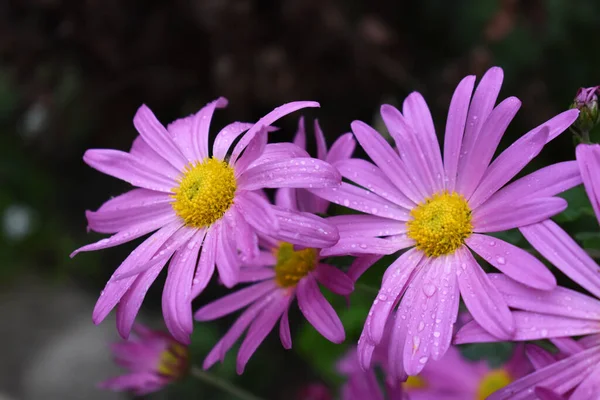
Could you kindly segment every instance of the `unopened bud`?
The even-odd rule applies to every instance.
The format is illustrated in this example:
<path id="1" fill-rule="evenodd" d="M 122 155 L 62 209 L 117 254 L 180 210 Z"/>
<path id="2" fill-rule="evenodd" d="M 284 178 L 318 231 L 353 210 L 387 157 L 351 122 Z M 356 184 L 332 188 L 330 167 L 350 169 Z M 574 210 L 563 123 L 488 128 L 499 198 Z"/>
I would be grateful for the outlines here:
<path id="1" fill-rule="evenodd" d="M 598 106 L 598 97 L 600 94 L 600 86 L 594 86 L 596 87 L 582 88 L 579 89 L 573 103 L 572 103 L 571 108 L 577 108 L 580 112 L 579 116 L 574 125 L 579 131 L 581 133 L 586 134 L 600 123 L 600 112 Z"/>

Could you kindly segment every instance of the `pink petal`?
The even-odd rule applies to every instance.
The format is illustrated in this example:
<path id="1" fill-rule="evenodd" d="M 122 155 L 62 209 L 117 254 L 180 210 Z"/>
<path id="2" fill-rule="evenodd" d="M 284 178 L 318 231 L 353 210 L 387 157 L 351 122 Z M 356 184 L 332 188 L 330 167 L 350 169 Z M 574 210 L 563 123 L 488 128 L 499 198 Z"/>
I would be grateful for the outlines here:
<path id="1" fill-rule="evenodd" d="M 242 155 L 237 161 L 234 165 L 236 178 L 238 178 L 243 172 L 247 170 L 250 165 L 260 158 L 266 147 L 268 139 L 267 131 L 264 127 L 258 131 L 255 136 L 250 142 L 244 151 Z"/>
<path id="2" fill-rule="evenodd" d="M 98 388 L 116 391 L 134 391 L 137 395 L 142 395 L 154 392 L 159 390 L 168 383 L 168 382 L 151 372 L 135 372 L 106 380 L 98 384 Z"/>
<path id="3" fill-rule="evenodd" d="M 295 189 L 296 193 L 297 203 L 297 207 L 299 211 L 311 213 L 316 214 L 327 214 L 327 209 L 330 203 L 326 200 L 314 195 L 306 189 Z"/>
<path id="4" fill-rule="evenodd" d="M 276 190 L 275 195 L 275 205 L 284 209 L 293 210 L 298 210 L 297 199 L 296 192 L 297 194 L 297 189 L 291 188 L 281 188 Z"/>
<path id="5" fill-rule="evenodd" d="M 91 149 L 86 151 L 83 158 L 85 163 L 93 168 L 103 173 L 117 178 L 136 186 L 160 192 L 171 193 L 173 188 L 177 186 L 176 181 L 161 174 L 158 174 L 149 167 L 128 153 L 116 150 L 106 149 Z"/>
<path id="6" fill-rule="evenodd" d="M 515 176 L 535 157 L 540 153 L 547 141 L 549 132 L 549 128 L 544 126 L 540 129 L 534 130 L 523 136 L 498 156 L 486 170 L 481 182 L 469 200 L 469 205 L 473 210 L 483 203 L 507 183 Z"/>
<path id="7" fill-rule="evenodd" d="M 458 269 L 458 282 L 461 294 L 467 308 L 475 320 L 496 337 L 503 339 L 509 339 L 513 336 L 515 329 L 515 324 L 511 313 L 506 303 L 499 292 L 491 283 L 487 276 L 466 247 L 462 247 L 456 251 L 456 255 L 459 259 L 460 265 Z"/>
<path id="8" fill-rule="evenodd" d="M 487 208 L 484 212 L 481 208 L 473 211 L 473 221 L 474 231 L 479 233 L 494 232 L 498 232 L 537 223 L 562 212 L 567 208 L 567 203 L 565 199 L 555 197 L 549 198 L 533 198 L 524 200 L 516 204 L 512 203 L 503 203 L 493 208 Z"/>
<path id="9" fill-rule="evenodd" d="M 519 179 L 500 190 L 488 200 L 480 206 L 476 208 L 476 212 L 487 212 L 486 210 L 497 208 L 499 205 L 508 203 L 512 204 L 520 202 L 526 198 L 539 197 L 550 197 L 567 190 L 582 183 L 582 181 L 576 161 L 568 161 L 548 166 Z"/>
<path id="10" fill-rule="evenodd" d="M 333 266 L 323 263 L 319 263 L 316 269 L 312 273 L 319 283 L 326 287 L 327 289 L 336 294 L 345 296 L 351 294 L 354 289 L 354 282 L 341 270 Z"/>
<path id="11" fill-rule="evenodd" d="M 253 267 L 248 268 L 242 268 L 240 271 L 240 277 L 239 282 L 242 283 L 256 282 L 259 281 L 270 280 L 274 278 L 276 274 L 274 268 L 268 268 L 259 267 L 257 268 Z"/>
<path id="12" fill-rule="evenodd" d="M 163 314 L 166 326 L 173 337 L 180 342 L 184 344 L 190 344 L 189 337 L 193 330 L 193 326 L 190 293 L 191 293 L 192 281 L 201 245 L 205 235 L 205 229 L 195 233 L 188 243 L 176 252 L 172 259 L 168 269 L 168 273 L 163 291 L 162 304 Z"/>
<path id="13" fill-rule="evenodd" d="M 548 220 L 532 225 L 520 227 L 520 231 L 537 251 L 568 276 L 580 285 L 592 293 L 597 297 L 600 297 L 600 268 L 588 254 L 563 230 L 554 222 Z"/>
<path id="14" fill-rule="evenodd" d="M 347 133 L 340 136 L 332 145 L 326 157 L 325 161 L 329 162 L 332 165 L 340 161 L 345 160 L 351 158 L 356 146 L 356 142 L 353 137 L 352 133 Z"/>
<path id="15" fill-rule="evenodd" d="M 462 186 L 458 184 L 463 182 L 469 169 L 473 168 L 472 162 L 472 158 L 478 156 L 474 152 L 484 124 L 488 119 L 493 109 L 501 87 L 503 79 L 503 72 L 501 68 L 493 67 L 486 72 L 478 85 L 472 98 L 466 122 L 466 126 L 459 154 L 464 155 L 458 159 L 457 182 L 455 189 L 464 195 L 468 198 L 471 193 L 466 193 L 461 190 Z"/>
<path id="16" fill-rule="evenodd" d="M 381 236 L 399 235 L 407 232 L 406 224 L 403 222 L 371 215 L 340 215 L 327 218 L 328 221 L 337 227 L 341 237 Z"/>
<path id="17" fill-rule="evenodd" d="M 304 117 L 302 115 L 299 119 L 298 123 L 298 127 L 295 135 L 293 141 L 293 143 L 302 149 L 306 150 L 306 134 Z"/>
<path id="18" fill-rule="evenodd" d="M 265 147 L 261 155 L 250 164 L 249 167 L 250 168 L 264 164 L 269 163 L 283 161 L 289 161 L 290 158 L 310 158 L 310 155 L 303 149 L 292 143 L 268 143 Z"/>
<path id="19" fill-rule="evenodd" d="M 209 136 L 209 131 L 211 120 L 216 108 L 222 108 L 226 107 L 228 103 L 225 98 L 220 97 L 205 106 L 196 113 L 186 118 L 176 120 L 167 127 L 168 131 L 173 135 L 173 139 L 181 152 L 186 158 L 188 163 L 194 163 L 203 160 L 209 156 L 208 146 Z"/>
<path id="20" fill-rule="evenodd" d="M 505 131 L 521 106 L 521 102 L 515 97 L 509 97 L 502 102 L 490 113 L 481 129 L 485 134 L 485 138 L 479 137 L 475 142 L 470 152 L 465 154 L 465 150 L 463 146 L 464 161 L 457 176 L 457 191 L 469 199 L 479 183 L 485 172 Z"/>
<path id="21" fill-rule="evenodd" d="M 412 209 L 416 204 L 406 197 L 383 173 L 378 167 L 367 161 L 360 159 L 349 159 L 337 162 L 334 166 L 338 169 L 342 176 L 362 187 L 366 188 L 381 197 L 401 207 L 408 209 Z"/>
<path id="22" fill-rule="evenodd" d="M 218 237 L 218 233 L 211 227 L 209 227 L 206 232 L 196 270 L 192 282 L 192 286 L 190 294 L 190 301 L 197 297 L 205 288 L 208 284 L 215 270 L 216 248 Z"/>
<path id="23" fill-rule="evenodd" d="M 320 188 L 337 186 L 341 181 L 341 176 L 337 170 L 329 164 L 323 161 L 316 159 L 301 157 L 303 158 L 290 158 L 286 160 L 267 162 L 247 169 L 238 179 L 238 189 L 250 191 L 266 188 L 295 187 L 293 188 Z"/>
<path id="24" fill-rule="evenodd" d="M 152 220 L 168 221 L 173 219 L 174 215 L 173 209 L 170 203 L 143 205 L 126 209 L 109 210 L 93 212 L 94 211 L 86 211 L 86 215 L 88 222 L 88 227 L 96 232 L 105 233 L 114 233 L 125 230 L 128 230 Z"/>
<path id="25" fill-rule="evenodd" d="M 544 123 L 538 127 L 533 129 L 540 129 L 541 126 L 548 126 L 550 130 L 548 138 L 548 142 L 555 138 L 563 132 L 578 118 L 579 114 L 578 110 L 573 109 L 562 112 Z"/>
<path id="26" fill-rule="evenodd" d="M 300 280 L 297 286 L 297 296 L 299 308 L 305 317 L 309 322 L 320 334 L 333 343 L 340 343 L 344 341 L 345 337 L 344 329 L 342 324 L 334 309 L 322 295 L 316 281 L 312 276 L 308 276 Z"/>
<path id="27" fill-rule="evenodd" d="M 364 256 L 356 257 L 348 270 L 347 274 L 355 283 L 365 271 L 373 265 L 380 260 L 384 256 L 380 255 L 366 255 Z"/>
<path id="28" fill-rule="evenodd" d="M 317 248 L 325 248 L 333 245 L 339 241 L 339 235 L 336 227 L 325 219 L 316 216 L 312 214 L 292 211 L 274 207 L 274 212 L 279 221 L 279 229 L 271 235 L 282 241 L 306 247 Z"/>
<path id="29" fill-rule="evenodd" d="M 137 188 L 110 199 L 101 205 L 97 212 L 104 211 L 114 211 L 139 207 L 147 207 L 156 206 L 172 202 L 172 197 L 162 192 L 158 192 L 140 188 Z"/>
<path id="30" fill-rule="evenodd" d="M 528 344 L 526 346 L 526 354 L 529 360 L 536 370 L 543 368 L 557 361 L 555 357 L 552 354 L 536 345 Z"/>
<path id="31" fill-rule="evenodd" d="M 600 395 L 600 364 L 597 364 L 578 387 L 575 390 L 570 396 L 570 400 L 581 400 L 598 399 Z"/>
<path id="32" fill-rule="evenodd" d="M 259 252 L 257 235 L 249 224 L 238 210 L 238 207 L 234 206 L 226 212 L 225 217 L 226 222 L 230 229 L 234 231 L 235 235 L 237 248 L 240 252 L 242 257 L 245 259 L 251 259 L 258 256 Z"/>
<path id="33" fill-rule="evenodd" d="M 240 266 L 241 262 L 238 255 L 235 243 L 235 232 L 223 222 L 214 228 L 217 229 L 218 235 L 216 250 L 216 266 L 219 273 L 219 277 L 223 283 L 227 288 L 231 288 L 238 283 Z"/>
<path id="34" fill-rule="evenodd" d="M 154 151 L 143 139 L 141 136 L 137 136 L 133 142 L 129 153 L 135 159 L 146 167 L 152 170 L 155 174 L 166 177 L 174 181 L 178 179 L 182 171 L 176 168 L 162 156 Z"/>
<path id="35" fill-rule="evenodd" d="M 581 144 L 577 146 L 576 151 L 577 160 L 580 170 L 586 192 L 594 210 L 597 218 L 600 224 L 600 144 L 590 145 Z"/>
<path id="36" fill-rule="evenodd" d="M 230 147 L 238 136 L 239 136 L 246 131 L 251 128 L 254 124 L 250 123 L 233 122 L 222 129 L 217 135 L 213 144 L 213 157 L 219 159 L 224 160 Z"/>
<path id="37" fill-rule="evenodd" d="M 510 307 L 528 311 L 567 317 L 595 320 L 600 322 L 600 301 L 581 293 L 565 288 L 559 286 L 551 290 L 539 290 L 528 287 L 523 284 L 516 282 L 501 274 L 489 274 L 492 283 L 500 292 Z"/>
<path id="38" fill-rule="evenodd" d="M 468 111 L 475 80 L 475 76 L 467 76 L 461 80 L 454 92 L 449 108 L 446 125 L 444 144 L 444 164 L 445 174 L 448 180 L 446 185 L 448 190 L 453 192 L 455 185 L 463 136 L 465 129 Z"/>
<path id="39" fill-rule="evenodd" d="M 279 224 L 278 219 L 273 207 L 267 199 L 256 193 L 252 192 L 243 192 L 236 196 L 235 204 L 239 212 L 252 227 L 263 234 L 269 234 L 279 229 Z"/>
<path id="40" fill-rule="evenodd" d="M 558 350 L 560 355 L 565 355 L 569 356 L 584 350 L 586 347 L 581 344 L 580 341 L 577 341 L 574 339 L 566 337 L 561 337 L 559 338 L 550 338 L 550 342 L 556 346 Z"/>
<path id="41" fill-rule="evenodd" d="M 407 172 L 406 167 L 398 155 L 380 134 L 370 126 L 361 121 L 354 121 L 351 125 L 354 135 L 365 151 L 373 161 L 390 180 L 402 193 L 416 204 L 424 199 L 423 195 L 418 191 L 414 181 L 409 176 Z"/>
<path id="42" fill-rule="evenodd" d="M 156 153 L 160 155 L 176 168 L 181 171 L 188 162 L 177 146 L 175 144 L 171 135 L 156 118 L 152 112 L 146 105 L 142 105 L 135 114 L 133 121 L 135 127 L 145 141 Z"/>
<path id="43" fill-rule="evenodd" d="M 322 130 L 319 124 L 317 118 L 314 121 L 314 127 L 315 137 L 317 149 L 317 158 L 325 161 L 327 154 L 327 146 L 325 138 Z"/>
<path id="44" fill-rule="evenodd" d="M 285 309 L 281 317 L 280 322 L 280 331 L 279 329 L 280 339 L 283 347 L 288 350 L 292 348 L 292 341 L 289 323 L 288 311 L 289 307 L 289 301 L 288 305 Z M 290 302 L 293 297 L 294 296 L 290 296 Z"/>
<path id="45" fill-rule="evenodd" d="M 407 97 L 403 103 L 403 113 L 407 122 L 413 129 L 417 140 L 417 144 L 420 144 L 424 152 L 427 156 L 425 160 L 428 164 L 430 170 L 433 175 L 432 178 L 434 182 L 434 190 L 439 191 L 445 188 L 445 179 L 442 159 L 433 121 L 430 111 L 423 96 L 417 92 L 413 92 Z"/>
<path id="46" fill-rule="evenodd" d="M 333 246 L 321 250 L 321 257 L 327 257 L 337 255 L 345 255 L 374 254 L 387 255 L 392 254 L 402 249 L 414 246 L 414 241 L 403 235 L 383 239 L 379 238 L 365 237 L 352 237 L 342 238 Z"/>
<path id="47" fill-rule="evenodd" d="M 309 190 L 314 194 L 327 200 L 350 208 L 370 214 L 402 221 L 409 221 L 409 211 L 396 205 L 393 203 L 367 190 L 342 182 L 341 186 L 328 188 Z"/>
<path id="48" fill-rule="evenodd" d="M 241 345 L 238 353 L 236 369 L 238 374 L 242 374 L 247 363 L 258 347 L 263 342 L 266 337 L 273 329 L 275 325 L 284 312 L 289 306 L 289 302 L 287 298 L 282 296 L 278 298 L 274 298 L 263 310 L 256 318 L 249 327 L 247 335 Z"/>
<path id="49" fill-rule="evenodd" d="M 533 288 L 545 290 L 553 289 L 556 285 L 556 280 L 548 268 L 536 258 L 529 253 L 513 245 L 496 238 L 485 235 L 473 234 L 464 242 L 477 254 L 505 274 L 515 280 Z"/>
<path id="50" fill-rule="evenodd" d="M 231 156 L 231 163 L 235 163 L 238 157 L 250 142 L 261 127 L 265 126 L 265 127 L 269 126 L 279 119 L 286 115 L 303 108 L 312 107 L 319 107 L 319 103 L 308 101 L 298 101 L 285 104 L 276 108 L 272 111 L 257 121 L 255 125 L 251 128 L 246 133 L 235 146 Z"/>

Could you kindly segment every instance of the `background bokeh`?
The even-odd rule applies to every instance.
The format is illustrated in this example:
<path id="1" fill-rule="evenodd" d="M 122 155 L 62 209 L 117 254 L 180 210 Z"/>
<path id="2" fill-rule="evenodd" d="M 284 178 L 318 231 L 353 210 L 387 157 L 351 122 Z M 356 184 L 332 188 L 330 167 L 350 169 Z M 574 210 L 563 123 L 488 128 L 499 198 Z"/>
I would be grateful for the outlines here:
<path id="1" fill-rule="evenodd" d="M 438 134 L 442 135 L 449 101 L 456 83 L 467 74 L 481 75 L 489 66 L 500 65 L 506 74 L 501 96 L 517 95 L 524 103 L 500 147 L 568 107 L 578 87 L 600 84 L 600 3 L 596 0 L 458 0 L 454 1 L 234 0 L 0 0 L 0 280 L 0 398 L 16 399 L 123 398 L 95 390 L 92 383 L 118 371 L 111 369 L 106 343 L 115 338 L 113 321 L 94 327 L 90 321 L 94 300 L 112 271 L 136 243 L 69 259 L 70 251 L 101 236 L 86 232 L 85 209 L 97 209 L 106 199 L 127 190 L 126 184 L 92 170 L 81 161 L 84 150 L 95 147 L 127 150 L 136 134 L 131 120 L 139 104 L 147 103 L 163 123 L 191 113 L 220 95 L 229 99 L 229 107 L 217 113 L 213 125 L 220 127 L 233 120 L 253 121 L 280 104 L 294 100 L 317 100 L 322 107 L 304 115 L 318 118 L 330 143 L 357 118 L 380 127 L 377 114 L 380 103 L 400 104 L 413 89 L 422 92 L 432 110 Z M 329 344 L 292 312 L 293 351 L 284 351 L 274 334 L 256 353 L 242 378 L 235 375 L 233 353 L 213 372 L 268 399 L 290 399 L 309 382 L 340 383 L 331 365 L 348 347 Z M 347 309 L 343 299 L 334 299 L 348 329 L 348 346 L 356 340 L 376 289 L 384 266 L 379 264 L 365 277 Z M 558 220 L 586 247 L 600 253 L 600 237 L 581 189 L 566 194 L 572 205 Z M 232 321 L 226 318 L 219 323 L 196 325 L 192 349 L 196 365 Z M 227 399 L 226 395 L 200 383 L 190 380 L 153 397 Z M 568 132 L 549 144 L 532 167 L 574 158 L 573 140 Z M 141 318 L 160 327 L 160 279 L 149 292 Z M 277 123 L 283 129 L 271 135 L 274 141 L 289 140 L 296 129 L 298 113 Z M 506 346 L 466 348 L 470 357 L 504 358 Z M 215 284 L 197 300 L 199 305 L 224 292 Z M 518 243 L 518 234 L 506 238 Z"/>

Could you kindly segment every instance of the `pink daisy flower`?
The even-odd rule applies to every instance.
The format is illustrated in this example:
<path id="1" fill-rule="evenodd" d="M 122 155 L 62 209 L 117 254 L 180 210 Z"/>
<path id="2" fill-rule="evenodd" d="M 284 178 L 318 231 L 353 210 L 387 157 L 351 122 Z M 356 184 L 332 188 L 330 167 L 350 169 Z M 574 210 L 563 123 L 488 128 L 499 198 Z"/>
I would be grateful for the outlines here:
<path id="1" fill-rule="evenodd" d="M 250 262 L 246 262 L 240 273 L 240 282 L 252 284 L 244 288 L 206 305 L 197 311 L 194 316 L 196 320 L 203 321 L 215 320 L 243 308 L 247 307 L 225 335 L 210 352 L 202 365 L 206 370 L 219 360 L 223 360 L 227 352 L 247 329 L 247 334 L 241 345 L 237 357 L 237 373 L 241 374 L 250 358 L 279 320 L 279 333 L 283 348 L 290 349 L 292 342 L 288 318 L 288 310 L 293 300 L 297 299 L 300 310 L 304 316 L 322 336 L 335 343 L 341 343 L 345 338 L 344 328 L 334 309 L 324 297 L 319 287 L 319 283 L 334 293 L 341 295 L 349 295 L 354 289 L 353 281 L 344 273 L 335 267 L 321 262 L 320 249 L 331 246 L 331 241 L 323 240 L 323 236 L 338 237 L 334 227 L 321 218 L 309 213 L 297 212 L 295 230 L 286 232 L 279 231 L 277 237 L 259 234 L 261 249 L 259 256 Z M 276 214 L 285 210 L 278 200 L 284 197 L 276 194 L 276 205 L 274 209 Z M 300 234 L 306 239 L 300 243 L 296 238 Z M 294 246 L 288 241 L 295 238 L 298 245 Z M 291 203 L 286 203 L 285 207 L 292 207 Z"/>
<path id="2" fill-rule="evenodd" d="M 188 349 L 163 332 L 152 330 L 137 323 L 133 328 L 136 338 L 128 341 L 124 341 L 113 344 L 111 348 L 113 354 L 118 365 L 128 370 L 128 374 L 109 379 L 100 383 L 100 388 L 116 391 L 130 391 L 137 395 L 142 395 L 157 391 L 174 381 L 180 379 L 187 373 L 189 365 L 188 355 Z"/>
<path id="3" fill-rule="evenodd" d="M 274 211 L 268 201 L 255 192 L 263 188 L 338 186 L 341 179 L 338 171 L 324 161 L 307 158 L 307 153 L 291 143 L 266 144 L 268 126 L 287 114 L 302 108 L 319 106 L 314 102 L 295 102 L 278 107 L 254 124 L 236 122 L 225 127 L 217 135 L 210 154 L 208 145 L 210 121 L 215 109 L 226 106 L 226 100 L 221 98 L 210 103 L 194 115 L 176 121 L 164 128 L 146 105 L 139 108 L 134 118 L 134 124 L 140 135 L 134 142 L 130 152 L 100 149 L 88 150 L 84 156 L 84 162 L 96 169 L 139 187 L 104 203 L 97 212 L 86 212 L 90 229 L 103 233 L 115 233 L 111 237 L 83 247 L 73 253 L 103 249 L 124 243 L 156 231 L 131 253 L 116 270 L 101 294 L 93 313 L 94 323 L 100 323 L 117 304 L 117 327 L 121 335 L 126 338 L 148 289 L 167 262 L 171 259 L 163 294 L 163 312 L 166 325 L 174 337 L 182 343 L 188 343 L 193 328 L 191 302 L 207 285 L 216 265 L 221 281 L 230 288 L 238 282 L 241 257 L 252 258 L 258 255 L 257 232 L 298 231 L 300 236 L 306 233 L 312 238 L 312 227 L 299 225 L 302 221 L 286 215 L 284 210 Z M 332 245 L 338 237 L 332 234 L 322 242 Z"/>
<path id="4" fill-rule="evenodd" d="M 596 144 L 579 144 L 576 149 L 576 156 L 585 189 L 593 208 L 597 218 L 600 224 L 600 145 Z"/>
<path id="5" fill-rule="evenodd" d="M 410 375 L 418 374 L 430 358 L 441 359 L 449 345 L 461 295 L 472 316 L 497 337 L 510 338 L 514 332 L 514 321 L 506 303 L 491 283 L 473 256 L 471 250 L 510 277 L 536 288 L 548 290 L 556 286 L 555 278 L 541 262 L 524 250 L 486 234 L 506 230 L 542 221 L 564 210 L 568 204 L 554 195 L 581 183 L 576 161 L 552 165 L 508 184 L 542 149 L 544 145 L 565 130 L 577 118 L 578 110 L 566 111 L 528 132 L 492 161 L 500 139 L 522 103 L 513 96 L 494 107 L 503 79 L 501 68 L 491 68 L 484 76 L 472 96 L 475 76 L 468 76 L 460 82 L 453 96 L 449 110 L 442 158 L 429 109 L 420 93 L 411 93 L 403 103 L 403 113 L 388 104 L 381 107 L 381 115 L 399 151 L 394 150 L 377 131 L 361 121 L 353 121 L 352 129 L 358 141 L 375 164 L 356 159 L 335 163 L 343 176 L 361 187 L 345 183 L 336 188 L 313 190 L 318 196 L 371 215 L 350 215 L 331 218 L 340 231 L 340 241 L 334 246 L 323 251 L 322 255 L 357 254 L 390 254 L 410 247 L 386 270 L 380 291 L 367 318 L 359 346 L 361 364 L 368 369 L 373 347 L 380 342 L 388 315 L 399 304 L 390 357 Z M 369 266 L 366 261 L 363 266 L 354 268 L 354 276 Z M 399 377 L 402 369 L 396 368 Z"/>

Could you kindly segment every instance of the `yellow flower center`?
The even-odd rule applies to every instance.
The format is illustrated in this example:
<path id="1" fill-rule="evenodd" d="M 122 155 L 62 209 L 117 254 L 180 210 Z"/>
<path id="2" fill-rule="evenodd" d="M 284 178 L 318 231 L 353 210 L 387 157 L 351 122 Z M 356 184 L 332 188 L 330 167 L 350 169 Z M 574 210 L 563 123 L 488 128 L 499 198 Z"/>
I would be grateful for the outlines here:
<path id="1" fill-rule="evenodd" d="M 491 394 L 503 388 L 512 382 L 510 375 L 503 369 L 497 369 L 491 371 L 485 375 L 480 384 L 477 393 L 477 400 L 484 400 L 488 398 Z"/>
<path id="2" fill-rule="evenodd" d="M 158 373 L 174 380 L 184 376 L 189 366 L 189 357 L 188 348 L 178 343 L 173 343 L 165 350 L 161 354 L 158 367 Z"/>
<path id="3" fill-rule="evenodd" d="M 294 250 L 293 244 L 282 242 L 275 252 L 276 260 L 275 271 L 276 275 L 275 280 L 278 285 L 283 288 L 295 287 L 299 281 L 315 268 L 317 264 L 317 251 L 311 248 L 307 248 L 302 250 Z"/>
<path id="4" fill-rule="evenodd" d="M 209 226 L 221 218 L 233 203 L 237 185 L 233 169 L 226 162 L 213 158 L 205 158 L 203 161 L 187 167 L 180 180 L 179 186 L 173 189 L 173 196 L 175 200 L 172 206 L 177 215 L 183 219 L 186 226 L 198 228 Z"/>
<path id="5" fill-rule="evenodd" d="M 412 390 L 416 390 L 423 389 L 427 387 L 427 383 L 426 382 L 422 377 L 418 376 L 409 376 L 407 380 L 403 383 L 403 387 L 408 391 Z"/>
<path id="6" fill-rule="evenodd" d="M 416 242 L 416 247 L 430 257 L 436 257 L 452 253 L 459 248 L 472 233 L 471 212 L 467 202 L 462 195 L 452 192 L 442 191 L 432 196 L 416 206 L 411 212 L 412 220 L 407 222 L 408 236 Z"/>

